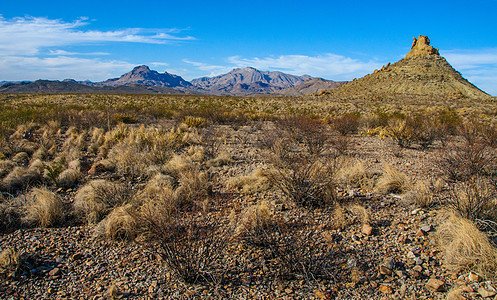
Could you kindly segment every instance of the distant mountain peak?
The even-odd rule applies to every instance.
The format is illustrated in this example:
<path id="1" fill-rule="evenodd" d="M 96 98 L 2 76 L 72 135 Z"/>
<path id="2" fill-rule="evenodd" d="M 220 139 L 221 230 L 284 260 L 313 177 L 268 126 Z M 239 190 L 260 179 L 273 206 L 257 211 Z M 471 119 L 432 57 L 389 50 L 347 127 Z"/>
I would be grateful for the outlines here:
<path id="1" fill-rule="evenodd" d="M 151 70 L 148 66 L 144 65 L 142 65 L 134 67 L 132 71 L 131 71 L 132 73 L 143 72 L 151 72 Z"/>
<path id="2" fill-rule="evenodd" d="M 134 84 L 150 86 L 167 87 L 190 87 L 192 84 L 185 80 L 180 76 L 172 74 L 166 72 L 162 73 L 152 70 L 146 65 L 135 66 L 130 72 L 124 74 L 118 78 L 111 79 L 98 83 L 97 86 L 109 86 L 130 85 Z"/>

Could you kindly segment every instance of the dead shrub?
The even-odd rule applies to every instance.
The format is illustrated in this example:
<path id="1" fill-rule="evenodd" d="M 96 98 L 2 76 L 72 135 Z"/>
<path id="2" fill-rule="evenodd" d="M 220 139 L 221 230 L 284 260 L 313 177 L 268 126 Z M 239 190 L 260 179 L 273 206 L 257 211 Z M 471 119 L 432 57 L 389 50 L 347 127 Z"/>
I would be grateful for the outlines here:
<path id="1" fill-rule="evenodd" d="M 438 227 L 437 231 L 440 244 L 444 250 L 444 265 L 450 270 L 454 272 L 465 271 L 474 271 L 490 280 L 495 280 L 497 272 L 497 249 L 491 243 L 486 235 L 480 231 L 470 220 L 453 215 L 451 215 L 445 222 Z"/>
<path id="2" fill-rule="evenodd" d="M 477 177 L 470 180 L 456 185 L 452 185 L 450 192 L 450 196 L 447 201 L 447 206 L 459 215 L 472 221 L 483 229 L 483 228 L 492 229 L 493 233 L 497 233 L 497 192 L 495 183 L 481 177 Z"/>
<path id="3" fill-rule="evenodd" d="M 403 193 L 409 190 L 411 184 L 409 178 L 403 173 L 392 167 L 391 165 L 385 164 L 383 168 L 383 173 L 376 183 L 375 188 L 375 192 L 383 194 L 392 193 Z"/>
<path id="4" fill-rule="evenodd" d="M 30 223 L 36 224 L 42 227 L 49 227 L 54 225 L 61 221 L 64 217 L 64 213 L 63 209 L 62 200 L 55 194 L 49 190 L 45 188 L 34 188 L 27 198 L 29 199 L 26 206 L 26 215 L 24 219 Z"/>
<path id="5" fill-rule="evenodd" d="M 330 121 L 329 123 L 332 129 L 338 132 L 343 136 L 355 133 L 357 133 L 360 123 L 361 117 L 359 113 L 347 113 L 343 115 L 335 118 Z"/>
<path id="6" fill-rule="evenodd" d="M 167 224 L 159 223 L 152 226 L 151 239 L 153 242 L 148 244 L 165 262 L 169 270 L 173 272 L 180 280 L 186 283 L 191 284 L 204 282 L 216 284 L 223 280 L 226 267 L 224 263 L 224 254 L 227 243 L 227 239 L 224 233 L 219 231 L 217 227 L 209 224 L 206 220 L 187 217 L 183 219 L 177 218 Z"/>
<path id="7" fill-rule="evenodd" d="M 132 192 L 128 187 L 120 185 L 104 180 L 93 180 L 81 187 L 75 195 L 74 208 L 78 214 L 84 216 L 89 223 L 95 223 L 100 221 L 116 207 L 130 202 L 133 196 Z"/>
<path id="8" fill-rule="evenodd" d="M 412 124 L 412 120 L 409 118 L 394 118 L 389 120 L 388 125 L 385 129 L 387 137 L 391 138 L 397 145 L 403 148 L 408 147 L 415 141 L 415 135 Z"/>
<path id="9" fill-rule="evenodd" d="M 495 167 L 496 160 L 496 156 L 493 150 L 481 141 L 466 141 L 461 145 L 453 143 L 447 145 L 442 150 L 438 164 L 442 172 L 446 174 L 449 180 L 454 181 L 464 181 L 476 176 L 490 176 L 496 173 L 497 171 Z"/>

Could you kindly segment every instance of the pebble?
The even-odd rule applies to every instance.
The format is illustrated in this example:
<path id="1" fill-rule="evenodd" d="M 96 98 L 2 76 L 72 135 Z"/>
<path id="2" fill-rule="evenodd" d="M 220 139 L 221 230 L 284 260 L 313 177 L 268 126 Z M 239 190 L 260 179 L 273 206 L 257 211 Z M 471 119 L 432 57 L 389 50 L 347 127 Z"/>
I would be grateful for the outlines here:
<path id="1" fill-rule="evenodd" d="M 392 294 L 393 292 L 393 288 L 390 286 L 385 285 L 381 285 L 378 289 L 381 293 L 386 294 Z"/>
<path id="2" fill-rule="evenodd" d="M 432 279 L 429 279 L 425 286 L 428 290 L 435 292 L 439 292 L 444 291 L 445 286 L 444 288 L 445 283 L 444 282 L 440 280 L 435 278 L 430 278 Z"/>
<path id="3" fill-rule="evenodd" d="M 497 293 L 494 291 L 484 288 L 485 287 L 481 287 L 477 289 L 477 292 L 484 298 L 492 297 L 496 295 Z"/>

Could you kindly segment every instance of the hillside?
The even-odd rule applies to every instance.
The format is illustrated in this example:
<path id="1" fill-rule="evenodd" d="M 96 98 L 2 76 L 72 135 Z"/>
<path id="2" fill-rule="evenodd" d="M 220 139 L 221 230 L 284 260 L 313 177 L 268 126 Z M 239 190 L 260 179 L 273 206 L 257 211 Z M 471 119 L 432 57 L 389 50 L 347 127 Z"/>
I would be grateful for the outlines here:
<path id="1" fill-rule="evenodd" d="M 327 80 L 320 78 L 312 78 L 297 85 L 289 88 L 283 89 L 277 93 L 280 94 L 290 96 L 306 95 L 316 93 L 324 90 L 328 90 L 333 89 L 348 82 L 345 81 L 333 81 Z"/>
<path id="2" fill-rule="evenodd" d="M 440 56 L 437 49 L 430 46 L 430 40 L 426 37 L 420 35 L 418 39 L 414 38 L 414 41 L 410 51 L 405 58 L 391 65 L 389 63 L 380 70 L 375 70 L 374 73 L 370 74 L 341 86 L 334 90 L 322 92 L 319 94 L 330 94 L 336 96 L 348 97 L 366 94 L 385 94 L 428 95 L 461 98 L 459 97 L 476 98 L 486 98 L 490 96 L 468 81 L 446 61 L 444 57 Z"/>
<path id="3" fill-rule="evenodd" d="M 162 87 L 183 87 L 183 88 L 192 86 L 190 82 L 186 81 L 180 76 L 168 73 L 167 72 L 161 73 L 150 69 L 148 66 L 143 65 L 136 67 L 131 71 L 122 75 L 118 78 L 111 79 L 93 84 L 93 85 L 98 86 L 124 86 L 134 84 L 149 86 Z"/>
<path id="4" fill-rule="evenodd" d="M 296 76 L 280 72 L 260 71 L 254 68 L 248 67 L 243 69 L 237 68 L 226 74 L 213 77 L 204 77 L 192 80 L 191 83 L 196 87 L 213 94 L 233 94 L 240 95 L 254 93 L 270 93 L 294 86 L 311 78 L 310 76 L 306 75 L 300 76 Z"/>

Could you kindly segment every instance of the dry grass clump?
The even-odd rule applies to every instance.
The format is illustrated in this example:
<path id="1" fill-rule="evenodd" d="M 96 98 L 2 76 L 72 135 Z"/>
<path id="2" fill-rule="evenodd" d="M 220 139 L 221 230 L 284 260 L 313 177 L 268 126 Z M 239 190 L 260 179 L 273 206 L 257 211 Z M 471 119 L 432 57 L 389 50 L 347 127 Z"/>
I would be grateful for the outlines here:
<path id="1" fill-rule="evenodd" d="M 14 192 L 18 190 L 39 182 L 41 182 L 44 169 L 43 163 L 39 160 L 34 160 L 28 168 L 20 167 L 15 167 L 0 183 L 0 189 L 7 191 Z"/>
<path id="2" fill-rule="evenodd" d="M 20 257 L 18 253 L 12 248 L 7 248 L 0 253 L 0 275 L 7 278 L 15 276 L 20 266 Z"/>
<path id="3" fill-rule="evenodd" d="M 145 154 L 140 151 L 136 146 L 119 143 L 113 147 L 110 151 L 108 155 L 108 159 L 114 164 L 119 172 L 124 175 L 134 178 L 146 175 L 144 171 L 146 170 L 150 163 Z"/>
<path id="4" fill-rule="evenodd" d="M 191 145 L 187 152 L 187 158 L 195 162 L 200 162 L 204 160 L 205 156 L 205 150 L 203 146 Z"/>
<path id="5" fill-rule="evenodd" d="M 20 165 L 26 165 L 29 161 L 29 155 L 25 152 L 20 152 L 13 156 L 11 160 L 16 163 Z"/>
<path id="6" fill-rule="evenodd" d="M 26 206 L 26 212 L 25 221 L 36 224 L 42 227 L 49 227 L 54 225 L 60 221 L 64 216 L 62 201 L 59 197 L 52 192 L 45 188 L 34 188 L 28 197 L 29 199 Z"/>
<path id="7" fill-rule="evenodd" d="M 97 154 L 100 147 L 104 144 L 105 140 L 105 132 L 102 128 L 98 128 L 96 127 L 91 131 L 90 144 L 88 147 L 88 151 L 93 154 Z"/>
<path id="8" fill-rule="evenodd" d="M 92 180 L 80 188 L 75 196 L 74 207 L 77 213 L 85 217 L 89 223 L 95 223 L 100 221 L 116 207 L 129 202 L 133 196 L 128 188 L 105 180 Z"/>
<path id="9" fill-rule="evenodd" d="M 486 235 L 478 230 L 478 228 L 469 220 L 452 214 L 444 223 L 439 226 L 437 230 L 439 241 L 445 253 L 444 265 L 450 270 L 455 272 L 464 271 L 473 271 L 485 277 L 490 280 L 497 278 L 497 249 L 491 243 Z"/>
<path id="10" fill-rule="evenodd" d="M 336 174 L 336 181 L 339 186 L 343 186 L 349 188 L 360 188 L 371 189 L 373 184 L 368 174 L 363 162 L 359 160 L 355 160 L 348 158 L 343 158 L 339 163 L 339 167 Z"/>
<path id="11" fill-rule="evenodd" d="M 371 212 L 363 206 L 358 204 L 354 204 L 348 208 L 353 214 L 359 218 L 361 224 L 370 224 L 371 220 Z"/>
<path id="12" fill-rule="evenodd" d="M 0 233 L 3 233 L 19 227 L 22 225 L 22 208 L 25 202 L 25 199 L 18 199 L 22 197 L 16 197 L 18 198 L 4 199 L 0 200 Z"/>
<path id="13" fill-rule="evenodd" d="M 130 211 L 133 211 L 133 206 L 129 204 L 117 207 L 104 219 L 99 223 L 95 230 L 97 235 L 104 236 L 110 240 L 130 240 L 136 237 L 138 228 L 137 221 Z"/>
<path id="14" fill-rule="evenodd" d="M 237 222 L 237 226 L 235 230 L 235 235 L 239 236 L 245 241 L 254 244 L 260 245 L 265 239 L 271 226 L 275 224 L 275 218 L 268 202 L 266 201 L 262 201 L 257 204 L 250 206 L 243 210 Z"/>
<path id="15" fill-rule="evenodd" d="M 227 182 L 227 188 L 242 190 L 240 191 L 247 194 L 259 192 L 268 190 L 272 185 L 268 177 L 269 172 L 274 174 L 275 170 L 266 170 L 259 168 L 255 170 L 250 174 L 242 176 L 234 177 L 230 178 Z"/>
<path id="16" fill-rule="evenodd" d="M 219 167 L 231 163 L 233 160 L 231 156 L 228 152 L 224 151 L 222 151 L 217 157 L 208 161 L 207 161 L 206 165 L 209 167 Z"/>
<path id="17" fill-rule="evenodd" d="M 184 124 L 190 128 L 197 128 L 206 127 L 208 124 L 207 120 L 205 118 L 199 117 L 190 116 L 186 116 L 184 120 L 183 119 L 183 124 Z"/>
<path id="18" fill-rule="evenodd" d="M 392 167 L 391 165 L 385 164 L 383 169 L 383 173 L 381 177 L 377 181 L 375 187 L 375 192 L 384 194 L 391 193 L 401 193 L 405 192 L 409 189 L 410 185 L 410 181 L 406 174 L 403 173 Z"/>
<path id="19" fill-rule="evenodd" d="M 426 180 L 417 181 L 412 190 L 407 193 L 405 198 L 408 203 L 414 203 L 417 207 L 422 208 L 431 208 L 434 204 L 434 199 L 432 190 L 430 182 Z"/>
<path id="20" fill-rule="evenodd" d="M 57 185 L 64 188 L 70 188 L 76 186 L 82 177 L 82 175 L 80 171 L 76 169 L 70 168 L 69 168 L 60 173 L 57 178 Z"/>
<path id="21" fill-rule="evenodd" d="M 0 178 L 4 177 L 5 176 L 17 166 L 18 165 L 14 162 L 10 160 L 0 160 Z"/>

